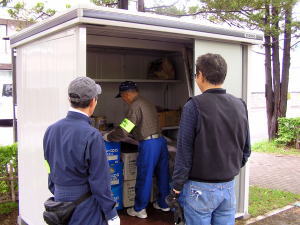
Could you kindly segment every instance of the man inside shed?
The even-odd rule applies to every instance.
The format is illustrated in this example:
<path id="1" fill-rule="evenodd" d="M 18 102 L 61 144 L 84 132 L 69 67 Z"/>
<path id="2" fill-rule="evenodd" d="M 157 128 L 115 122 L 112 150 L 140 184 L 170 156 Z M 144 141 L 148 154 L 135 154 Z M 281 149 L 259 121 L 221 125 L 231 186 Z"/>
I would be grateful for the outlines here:
<path id="1" fill-rule="evenodd" d="M 98 95 L 101 94 L 101 87 L 88 77 L 78 77 L 69 84 L 68 91 L 69 99 L 71 106 L 66 117 L 48 127 L 44 136 L 43 144 L 44 150 L 44 156 L 49 169 L 49 174 L 48 178 L 49 189 L 54 196 L 55 202 L 73 202 L 90 193 L 84 201 L 77 205 L 71 218 L 68 225 L 120 225 L 120 221 L 115 206 L 116 204 L 112 196 L 110 182 L 110 176 L 108 163 L 103 138 L 99 131 L 91 126 L 91 121 L 89 117 L 92 115 L 97 104 Z"/>
<path id="2" fill-rule="evenodd" d="M 191 98 L 184 106 L 181 118 L 177 143 L 177 150 L 173 175 L 173 189 L 171 195 L 168 199 L 177 199 L 180 193 L 181 203 L 186 221 L 186 225 L 194 225 L 198 224 L 205 225 L 234 225 L 235 219 L 236 203 L 234 189 L 234 177 L 239 174 L 240 170 L 246 163 L 251 152 L 248 119 L 246 105 L 244 101 L 229 94 L 221 87 L 224 81 L 227 73 L 227 64 L 221 55 L 217 54 L 206 54 L 197 58 L 196 67 L 195 81 L 203 94 Z"/>
<path id="3" fill-rule="evenodd" d="M 166 203 L 165 198 L 169 193 L 169 178 L 168 157 L 167 142 L 161 135 L 158 120 L 158 116 L 155 105 L 154 105 L 140 95 L 137 85 L 131 81 L 125 81 L 120 84 L 119 88 L 119 92 L 116 97 L 117 98 L 121 97 L 123 101 L 127 103 L 129 107 L 125 117 L 119 126 L 110 133 L 105 134 L 104 139 L 111 141 L 119 141 L 131 134 L 138 143 L 139 154 L 137 160 L 137 174 L 135 190 L 135 200 L 134 207 L 127 209 L 127 213 L 131 216 L 135 216 L 139 218 L 147 218 L 146 208 L 149 202 L 151 194 L 153 174 L 155 174 L 157 178 L 158 188 L 158 200 L 153 205 L 154 208 L 164 211 L 169 211 L 170 209 Z"/>

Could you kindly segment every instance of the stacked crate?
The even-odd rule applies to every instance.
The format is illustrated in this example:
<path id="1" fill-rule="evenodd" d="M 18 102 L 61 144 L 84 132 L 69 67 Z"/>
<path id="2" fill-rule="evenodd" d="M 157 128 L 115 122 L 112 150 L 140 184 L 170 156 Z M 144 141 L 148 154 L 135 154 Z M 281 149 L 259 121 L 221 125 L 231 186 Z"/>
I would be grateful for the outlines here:
<path id="1" fill-rule="evenodd" d="M 117 210 L 119 210 L 123 208 L 123 198 L 122 194 L 123 186 L 123 163 L 121 162 L 120 155 L 121 157 L 120 143 L 118 142 L 106 142 L 105 140 L 105 145 L 106 149 L 107 157 L 109 164 L 111 176 L 111 187 L 113 196 L 117 204 L 116 206 Z"/>
<path id="2" fill-rule="evenodd" d="M 135 188 L 137 171 L 136 162 L 138 153 L 137 152 L 133 152 L 125 153 L 121 152 L 121 158 L 124 164 L 124 174 L 123 193 L 123 206 L 126 207 L 131 207 L 134 205 L 135 193 Z"/>

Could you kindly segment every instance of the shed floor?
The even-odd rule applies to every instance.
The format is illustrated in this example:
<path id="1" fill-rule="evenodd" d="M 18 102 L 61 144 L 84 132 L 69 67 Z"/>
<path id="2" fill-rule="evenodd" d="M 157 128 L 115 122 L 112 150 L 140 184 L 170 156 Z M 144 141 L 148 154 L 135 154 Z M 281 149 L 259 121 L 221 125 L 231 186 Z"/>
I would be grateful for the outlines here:
<path id="1" fill-rule="evenodd" d="M 136 217 L 132 217 L 127 214 L 125 209 L 118 211 L 121 221 L 121 225 L 149 225 L 147 224 L 156 225 L 170 225 L 174 224 L 173 221 L 173 212 L 164 212 L 160 210 L 155 209 L 151 206 L 148 206 L 147 209 L 148 218 L 144 219 L 141 219 Z"/>

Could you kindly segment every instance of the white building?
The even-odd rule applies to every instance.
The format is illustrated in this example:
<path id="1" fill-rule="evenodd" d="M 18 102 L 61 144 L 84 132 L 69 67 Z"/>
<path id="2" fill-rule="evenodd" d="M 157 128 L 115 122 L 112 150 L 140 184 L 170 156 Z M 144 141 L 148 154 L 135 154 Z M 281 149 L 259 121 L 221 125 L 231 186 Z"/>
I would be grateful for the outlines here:
<path id="1" fill-rule="evenodd" d="M 12 85 L 12 68 L 11 51 L 8 38 L 7 37 L 15 32 L 16 21 L 7 19 L 0 19 L 0 145 L 7 145 L 13 143 L 13 108 Z"/>
<path id="2" fill-rule="evenodd" d="M 0 145 L 8 145 L 14 143 L 14 136 L 13 121 L 14 115 L 13 104 L 13 76 L 12 55 L 9 40 L 9 36 L 14 34 L 21 27 L 26 27 L 31 24 L 23 21 L 19 21 L 5 18 L 0 18 Z"/>

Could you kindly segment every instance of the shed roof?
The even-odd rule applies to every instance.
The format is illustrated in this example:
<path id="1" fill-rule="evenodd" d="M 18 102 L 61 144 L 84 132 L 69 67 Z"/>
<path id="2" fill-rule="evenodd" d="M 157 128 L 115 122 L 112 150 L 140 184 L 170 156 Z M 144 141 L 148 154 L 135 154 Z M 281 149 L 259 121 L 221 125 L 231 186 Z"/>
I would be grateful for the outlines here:
<path id="1" fill-rule="evenodd" d="M 43 36 L 43 32 L 56 27 L 60 26 L 60 29 L 81 24 L 94 24 L 109 26 L 133 28 L 143 30 L 157 31 L 169 33 L 175 33 L 184 36 L 197 38 L 198 37 L 203 37 L 236 41 L 244 42 L 249 44 L 260 42 L 263 38 L 262 34 L 256 33 L 246 30 L 223 28 L 201 24 L 194 22 L 186 22 L 176 18 L 145 13 L 137 12 L 133 12 L 126 10 L 114 9 L 103 7 L 91 7 L 79 6 L 79 7 L 54 16 L 46 20 L 31 26 L 12 36 L 11 39 L 11 44 L 15 46 L 25 42 L 28 39 L 32 40 L 34 36 Z"/>

